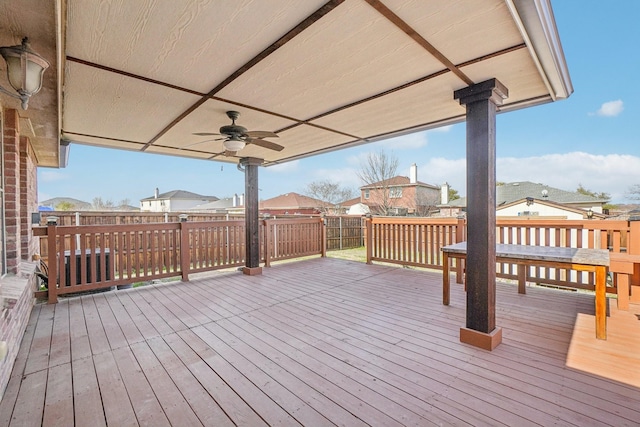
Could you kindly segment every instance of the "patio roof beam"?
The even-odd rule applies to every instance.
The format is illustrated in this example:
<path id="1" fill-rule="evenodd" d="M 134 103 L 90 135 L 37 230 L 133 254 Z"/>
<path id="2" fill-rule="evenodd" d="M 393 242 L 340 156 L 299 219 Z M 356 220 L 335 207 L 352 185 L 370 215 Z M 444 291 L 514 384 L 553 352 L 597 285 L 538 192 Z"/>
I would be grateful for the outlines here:
<path id="1" fill-rule="evenodd" d="M 496 238 L 495 234 L 496 220 L 495 202 L 496 198 L 496 115 L 498 107 L 508 95 L 508 89 L 495 78 L 455 91 L 454 96 L 466 109 L 467 205 L 467 253 L 466 276 L 467 295 L 466 328 L 460 329 L 460 341 L 492 351 L 502 340 L 502 329 L 495 326 L 496 262 Z"/>

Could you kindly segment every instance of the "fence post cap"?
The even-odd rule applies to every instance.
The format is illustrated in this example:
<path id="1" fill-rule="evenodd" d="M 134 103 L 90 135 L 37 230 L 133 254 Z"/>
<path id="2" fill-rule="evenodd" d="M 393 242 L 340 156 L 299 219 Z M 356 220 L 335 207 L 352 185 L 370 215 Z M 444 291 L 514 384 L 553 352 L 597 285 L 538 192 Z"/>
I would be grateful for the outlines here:
<path id="1" fill-rule="evenodd" d="M 60 217 L 54 216 L 47 216 L 46 219 L 47 225 L 57 225 L 59 218 Z"/>

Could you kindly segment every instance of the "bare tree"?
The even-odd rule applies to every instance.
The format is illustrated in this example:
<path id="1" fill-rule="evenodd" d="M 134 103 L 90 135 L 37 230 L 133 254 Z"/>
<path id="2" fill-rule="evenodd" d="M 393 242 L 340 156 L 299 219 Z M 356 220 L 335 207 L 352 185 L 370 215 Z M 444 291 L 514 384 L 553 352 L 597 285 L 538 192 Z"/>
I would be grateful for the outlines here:
<path id="1" fill-rule="evenodd" d="M 415 202 L 414 211 L 416 216 L 425 217 L 430 216 L 432 212 L 436 210 L 436 206 L 440 201 L 440 197 L 439 193 L 423 191 L 418 191 L 416 195 Z M 417 190 L 421 190 L 419 187 Z"/>
<path id="2" fill-rule="evenodd" d="M 396 176 L 399 163 L 398 159 L 395 155 L 387 153 L 382 149 L 377 152 L 370 153 L 365 161 L 361 163 L 361 167 L 357 174 L 364 186 L 372 186 L 369 190 L 369 201 L 377 205 L 382 214 L 387 214 L 392 206 L 392 197 L 390 197 L 391 178 Z"/>
<path id="3" fill-rule="evenodd" d="M 95 197 L 92 201 L 92 205 L 94 210 L 103 211 L 107 210 L 111 210 L 114 208 L 114 204 L 112 200 L 109 199 L 105 201 L 100 197 Z"/>
<path id="4" fill-rule="evenodd" d="M 322 181 L 315 181 L 308 184 L 304 192 L 308 196 L 320 200 L 324 202 L 323 206 L 321 207 L 324 213 L 330 213 L 333 211 L 339 211 L 341 207 L 341 203 L 349 199 L 354 198 L 355 193 L 353 189 L 339 186 L 341 185 L 326 179 Z"/>
<path id="5" fill-rule="evenodd" d="M 121 209 L 126 209 L 129 207 L 130 203 L 130 199 L 126 198 L 124 199 L 122 199 L 118 204 L 118 208 Z"/>
<path id="6" fill-rule="evenodd" d="M 640 184 L 635 184 L 630 187 L 629 188 L 627 192 L 628 197 L 633 200 L 640 200 Z"/>

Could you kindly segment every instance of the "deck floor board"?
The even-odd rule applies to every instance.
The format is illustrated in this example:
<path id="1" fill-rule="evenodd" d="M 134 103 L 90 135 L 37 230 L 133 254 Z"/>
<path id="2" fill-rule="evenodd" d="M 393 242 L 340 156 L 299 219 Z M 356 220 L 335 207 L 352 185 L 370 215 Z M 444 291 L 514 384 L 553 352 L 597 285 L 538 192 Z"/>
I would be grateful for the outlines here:
<path id="1" fill-rule="evenodd" d="M 595 340 L 594 295 L 528 286 L 526 295 L 518 294 L 516 285 L 498 282 L 496 324 L 503 328 L 503 343 L 491 353 L 459 343 L 459 331 L 465 322 L 465 295 L 462 285 L 452 285 L 450 306 L 442 306 L 442 275 L 437 272 L 324 258 L 284 263 L 265 268 L 260 276 L 246 276 L 236 271 L 197 275 L 188 282 L 171 282 L 130 289 L 61 298 L 60 304 L 34 306 L 6 391 L 0 405 L 0 425 L 111 425 L 115 426 L 210 425 L 222 426 L 299 425 L 418 425 L 564 425 L 638 425 L 640 406 L 640 305 L 631 304 L 629 311 L 618 311 L 614 301 L 608 300 L 608 340 Z"/>

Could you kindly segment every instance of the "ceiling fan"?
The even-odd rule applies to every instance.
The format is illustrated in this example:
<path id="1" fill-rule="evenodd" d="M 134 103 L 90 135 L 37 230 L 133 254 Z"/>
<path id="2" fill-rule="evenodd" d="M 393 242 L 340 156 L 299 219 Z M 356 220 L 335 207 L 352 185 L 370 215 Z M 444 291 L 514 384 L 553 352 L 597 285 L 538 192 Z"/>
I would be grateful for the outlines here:
<path id="1" fill-rule="evenodd" d="M 253 144 L 265 148 L 277 151 L 282 151 L 284 147 L 275 143 L 262 139 L 270 137 L 279 137 L 276 133 L 268 131 L 248 131 L 244 126 L 236 125 L 235 121 L 239 118 L 240 113 L 236 111 L 227 111 L 226 114 L 232 120 L 232 124 L 223 126 L 219 129 L 219 133 L 201 132 L 193 133 L 193 135 L 202 136 L 210 136 L 219 135 L 223 138 L 212 139 L 216 141 L 222 140 L 225 149 L 224 156 L 233 156 L 238 151 L 244 148 L 246 144 Z M 195 143 L 198 144 L 213 140 L 208 140 Z"/>

